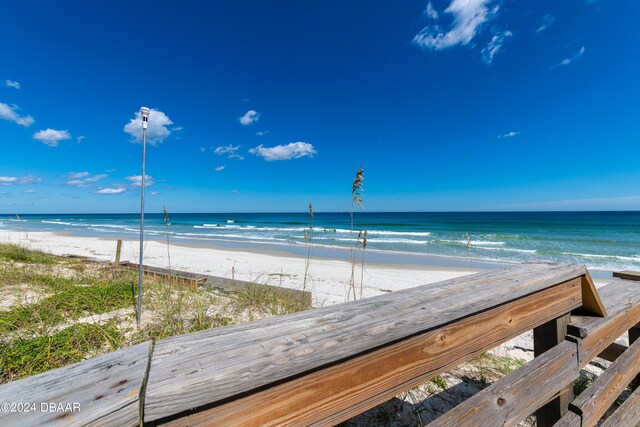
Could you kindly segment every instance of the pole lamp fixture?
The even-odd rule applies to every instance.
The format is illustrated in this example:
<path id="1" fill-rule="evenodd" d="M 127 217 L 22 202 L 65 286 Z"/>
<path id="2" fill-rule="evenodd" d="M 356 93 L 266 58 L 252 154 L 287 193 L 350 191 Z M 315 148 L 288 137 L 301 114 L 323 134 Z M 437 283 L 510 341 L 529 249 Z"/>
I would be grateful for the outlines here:
<path id="1" fill-rule="evenodd" d="M 146 143 L 146 133 L 148 125 L 148 121 L 150 113 L 150 109 L 146 107 L 141 107 L 140 112 L 142 119 L 142 129 L 143 133 L 142 150 L 142 172 L 140 184 L 141 184 L 141 199 L 140 222 L 140 239 L 139 262 L 139 276 L 138 283 L 137 306 L 136 322 L 138 329 L 140 326 L 143 274 L 143 257 L 144 225 L 144 215 L 145 193 L 145 183 Z"/>

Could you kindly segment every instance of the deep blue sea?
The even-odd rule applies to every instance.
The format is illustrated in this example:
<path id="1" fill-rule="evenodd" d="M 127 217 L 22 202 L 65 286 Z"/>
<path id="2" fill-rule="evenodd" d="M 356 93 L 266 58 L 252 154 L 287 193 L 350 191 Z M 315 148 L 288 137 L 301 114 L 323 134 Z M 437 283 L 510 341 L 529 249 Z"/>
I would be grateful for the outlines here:
<path id="1" fill-rule="evenodd" d="M 516 262 L 542 260 L 578 263 L 596 270 L 640 269 L 640 212 L 513 212 L 491 213 L 381 213 L 355 212 L 354 217 L 354 230 L 367 230 L 367 256 L 384 262 L 384 254 L 395 262 L 405 259 L 417 264 L 422 259 L 437 257 L 480 262 Z M 147 238 L 165 241 L 167 232 L 172 242 L 192 242 L 239 248 L 265 248 L 301 253 L 305 250 L 304 230 L 310 228 L 308 213 L 169 214 L 170 225 L 166 226 L 162 213 L 145 215 Z M 139 214 L 88 214 L 68 215 L 55 214 L 51 215 L 22 215 L 18 221 L 15 216 L 0 215 L 0 229 L 65 232 L 79 235 L 136 238 L 139 232 Z M 314 254 L 330 256 L 346 253 L 345 248 L 352 244 L 351 219 L 349 213 L 315 213 L 311 232 Z M 469 233 L 471 244 L 467 243 L 466 233 Z"/>

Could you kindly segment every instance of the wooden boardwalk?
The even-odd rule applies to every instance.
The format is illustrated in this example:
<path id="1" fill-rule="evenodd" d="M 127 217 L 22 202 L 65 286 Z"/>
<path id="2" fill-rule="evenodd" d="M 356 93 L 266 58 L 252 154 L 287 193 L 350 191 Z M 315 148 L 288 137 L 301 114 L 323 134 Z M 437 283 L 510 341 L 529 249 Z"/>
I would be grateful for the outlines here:
<path id="1" fill-rule="evenodd" d="M 159 425 L 335 425 L 533 328 L 537 358 L 476 395 L 435 421 L 433 425 L 514 425 L 535 411 L 542 426 L 562 422 L 585 426 L 601 417 L 602 410 L 640 371 L 640 342 L 627 348 L 612 346 L 613 341 L 640 322 L 640 283 L 618 278 L 598 295 L 585 267 L 565 264 L 526 264 L 472 275 L 343 304 L 222 328 L 218 328 L 138 345 L 70 366 L 0 386 L 0 400 L 68 400 L 85 395 L 81 412 L 62 417 L 39 413 L 0 413 L 0 425 L 137 425 L 143 422 Z M 575 401 L 569 387 L 583 365 L 599 354 L 614 360 L 612 373 L 602 377 Z M 622 420 L 635 419 L 634 408 L 618 413 Z"/>

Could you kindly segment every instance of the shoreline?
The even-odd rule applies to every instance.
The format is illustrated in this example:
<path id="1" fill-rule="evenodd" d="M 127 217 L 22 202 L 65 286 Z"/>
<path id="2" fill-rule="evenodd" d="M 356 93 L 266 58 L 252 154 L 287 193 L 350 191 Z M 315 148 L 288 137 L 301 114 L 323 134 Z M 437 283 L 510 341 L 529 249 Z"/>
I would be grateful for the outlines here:
<path id="1" fill-rule="evenodd" d="M 169 248 L 171 268 L 180 270 L 248 281 L 301 290 L 304 282 L 305 257 L 277 250 L 218 247 L 208 244 L 180 242 L 171 242 Z M 363 281 L 362 294 L 367 297 L 449 279 L 485 270 L 487 268 L 401 263 L 378 263 L 366 260 L 362 277 L 360 261 L 356 265 L 356 286 L 359 294 L 361 277 Z M 76 236 L 70 233 L 13 231 L 1 230 L 0 243 L 19 243 L 28 247 L 59 255 L 65 254 L 86 256 L 102 261 L 114 262 L 117 238 Z M 306 290 L 312 291 L 314 307 L 346 302 L 347 289 L 351 271 L 351 263 L 343 259 L 316 257 L 313 253 L 309 264 Z M 166 242 L 151 240 L 145 241 L 144 264 L 165 268 L 169 267 Z M 121 261 L 138 262 L 139 240 L 123 239 Z"/>

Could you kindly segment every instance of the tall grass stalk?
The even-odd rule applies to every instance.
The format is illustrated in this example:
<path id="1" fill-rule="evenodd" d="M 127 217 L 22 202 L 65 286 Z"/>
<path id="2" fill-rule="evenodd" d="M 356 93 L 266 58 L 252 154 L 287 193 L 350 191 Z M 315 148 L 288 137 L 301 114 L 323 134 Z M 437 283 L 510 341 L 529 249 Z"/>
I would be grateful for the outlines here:
<path id="1" fill-rule="evenodd" d="M 363 235 L 363 237 L 361 249 L 361 272 L 360 293 L 360 297 L 362 300 L 363 296 L 363 288 L 364 270 L 365 256 L 365 252 L 367 244 L 367 231 L 365 228 Z"/>
<path id="2" fill-rule="evenodd" d="M 168 257 L 168 269 L 171 270 L 170 252 L 169 233 L 169 224 L 170 226 L 169 217 L 165 206 L 163 204 L 164 220 L 166 228 L 167 253 Z"/>
<path id="3" fill-rule="evenodd" d="M 356 300 L 355 268 L 357 261 L 358 240 L 354 240 L 354 209 L 356 205 L 362 210 L 363 209 L 364 193 L 363 185 L 364 177 L 364 171 L 361 164 L 356 173 L 352 186 L 352 200 L 350 213 L 351 225 L 351 241 L 350 250 L 351 274 L 347 299 L 348 300 L 350 296 L 349 293 L 352 293 L 353 299 Z"/>
<path id="4" fill-rule="evenodd" d="M 305 259 L 304 275 L 303 282 L 303 292 L 307 291 L 306 290 L 306 286 L 307 282 L 311 256 L 312 246 L 313 215 L 313 209 L 311 201 L 308 206 L 309 218 L 309 226 L 310 224 L 308 234 L 306 228 L 304 231 L 304 240 L 307 247 L 307 251 Z"/>

